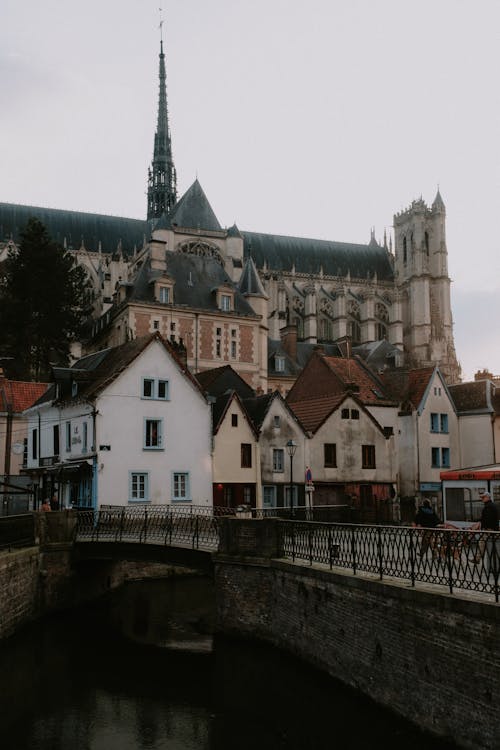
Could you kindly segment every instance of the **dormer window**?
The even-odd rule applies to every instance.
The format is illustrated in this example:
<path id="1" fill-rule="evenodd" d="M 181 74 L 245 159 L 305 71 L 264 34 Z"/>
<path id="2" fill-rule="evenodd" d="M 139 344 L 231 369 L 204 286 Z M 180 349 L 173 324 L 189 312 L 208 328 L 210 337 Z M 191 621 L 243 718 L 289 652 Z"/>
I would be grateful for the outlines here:
<path id="1" fill-rule="evenodd" d="M 159 301 L 164 304 L 169 304 L 171 301 L 171 287 L 165 286 L 160 286 L 159 289 Z"/>
<path id="2" fill-rule="evenodd" d="M 275 359 L 275 371 L 278 372 L 284 372 L 285 366 L 285 357 L 283 356 L 276 356 Z"/>
<path id="3" fill-rule="evenodd" d="M 234 310 L 234 293 L 233 288 L 226 284 L 221 285 L 221 287 L 217 287 L 212 290 L 216 295 L 216 302 L 217 306 L 221 311 L 228 312 Z"/>
<path id="4" fill-rule="evenodd" d="M 229 312 L 232 308 L 232 299 L 231 295 L 226 294 L 222 294 L 221 297 L 220 304 L 221 310 Z"/>

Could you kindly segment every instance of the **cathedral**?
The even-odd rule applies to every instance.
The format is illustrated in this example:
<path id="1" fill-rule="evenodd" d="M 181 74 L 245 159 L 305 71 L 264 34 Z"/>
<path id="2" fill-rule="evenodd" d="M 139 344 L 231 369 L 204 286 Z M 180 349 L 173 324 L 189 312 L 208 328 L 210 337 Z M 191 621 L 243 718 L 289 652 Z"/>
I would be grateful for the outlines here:
<path id="1" fill-rule="evenodd" d="M 394 241 L 378 243 L 373 232 L 367 245 L 279 235 L 222 227 L 198 180 L 179 198 L 167 106 L 165 57 L 161 41 L 159 60 L 159 101 L 152 162 L 147 175 L 147 204 L 145 221 L 126 218 L 12 204 L 0 203 L 0 261 L 18 240 L 20 232 L 31 215 L 42 220 L 52 237 L 73 253 L 77 262 L 85 266 L 93 286 L 93 316 L 86 339 L 78 344 L 75 356 L 112 346 L 156 330 L 172 343 L 194 373 L 230 364 L 256 392 L 268 392 L 277 388 L 285 394 L 315 347 L 339 356 L 353 351 L 359 353 L 378 371 L 396 367 L 414 368 L 438 364 L 448 383 L 460 382 L 460 371 L 454 345 L 445 231 L 446 209 L 439 190 L 430 206 L 420 198 L 394 217 Z"/>

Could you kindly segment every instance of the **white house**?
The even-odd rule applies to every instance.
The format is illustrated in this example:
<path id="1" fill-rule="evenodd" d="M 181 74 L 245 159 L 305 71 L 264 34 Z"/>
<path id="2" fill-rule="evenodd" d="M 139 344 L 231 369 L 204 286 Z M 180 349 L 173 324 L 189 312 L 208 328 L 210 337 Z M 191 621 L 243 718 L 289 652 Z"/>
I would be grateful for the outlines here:
<path id="1" fill-rule="evenodd" d="M 27 469 L 43 495 L 58 491 L 63 507 L 73 506 L 98 508 L 103 505 L 116 505 L 188 503 L 212 506 L 211 449 L 211 424 L 210 407 L 197 382 L 191 375 L 173 347 L 156 333 L 85 357 L 70 368 L 54 368 L 55 381 L 47 393 L 28 410 L 29 428 Z"/>

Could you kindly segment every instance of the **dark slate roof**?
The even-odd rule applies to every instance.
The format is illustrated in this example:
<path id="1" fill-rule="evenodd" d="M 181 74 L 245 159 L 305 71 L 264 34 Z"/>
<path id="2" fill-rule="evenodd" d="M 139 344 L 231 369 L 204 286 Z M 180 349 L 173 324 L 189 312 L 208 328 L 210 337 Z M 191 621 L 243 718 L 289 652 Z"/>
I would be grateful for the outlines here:
<path id="1" fill-rule="evenodd" d="M 30 218 L 36 217 L 45 225 L 52 239 L 63 244 L 65 239 L 69 248 L 79 249 L 83 243 L 86 249 L 97 251 L 100 243 L 103 252 L 114 253 L 120 242 L 124 253 L 129 255 L 133 253 L 134 247 L 142 248 L 145 236 L 149 238 L 150 231 L 148 223 L 142 220 L 65 210 L 4 203 L 0 203 L 0 242 L 9 240 L 11 236 L 16 243 L 20 240 L 20 232 Z"/>
<path id="2" fill-rule="evenodd" d="M 166 252 L 166 274 L 174 280 L 174 306 L 184 305 L 188 307 L 207 310 L 219 310 L 214 290 L 224 284 L 234 288 L 234 310 L 227 315 L 238 314 L 256 317 L 255 312 L 216 259 L 209 257 L 173 252 Z M 141 301 L 154 301 L 154 291 L 151 281 L 162 274 L 158 271 L 152 271 L 149 260 L 144 262 L 133 282 L 133 287 L 127 299 Z"/>
<path id="3" fill-rule="evenodd" d="M 265 291 L 252 258 L 250 256 L 246 261 L 238 285 L 241 292 L 246 295 L 263 297 L 267 299 L 267 295 Z"/>
<path id="4" fill-rule="evenodd" d="M 219 367 L 197 373 L 195 376 L 202 390 L 215 397 L 233 391 L 237 393 L 241 398 L 246 399 L 255 395 L 253 390 L 230 365 L 224 365 Z"/>
<path id="5" fill-rule="evenodd" d="M 288 354 L 283 347 L 281 340 L 268 339 L 268 372 L 270 375 L 285 376 L 296 376 L 304 367 L 310 358 L 313 352 L 320 347 L 322 352 L 329 356 L 338 357 L 343 356 L 340 347 L 335 343 L 316 344 L 307 342 L 297 342 L 297 357 L 295 361 Z M 275 366 L 275 359 L 276 355 L 283 356 L 285 360 L 284 365 L 284 370 L 280 371 L 276 371 Z"/>
<path id="6" fill-rule="evenodd" d="M 203 229 L 211 231 L 222 231 L 222 228 L 213 210 L 210 205 L 200 184 L 197 179 L 175 205 L 170 215 L 170 220 L 171 224 L 186 228 Z"/>
<path id="7" fill-rule="evenodd" d="M 218 396 L 212 406 L 212 429 L 214 434 L 216 434 L 220 425 L 223 420 L 227 410 L 234 396 L 234 391 L 229 391 Z"/>
<path id="8" fill-rule="evenodd" d="M 374 370 L 379 372 L 390 366 L 394 367 L 395 359 L 403 353 L 384 339 L 357 346 L 353 346 L 352 350 L 353 354 L 360 356 Z"/>
<path id="9" fill-rule="evenodd" d="M 390 255 L 387 249 L 373 242 L 368 245 L 344 243 L 340 242 L 275 235 L 243 231 L 245 253 L 253 258 L 258 268 L 262 268 L 266 264 L 268 268 L 278 271 L 291 271 L 294 267 L 296 272 L 316 275 L 321 267 L 325 275 L 346 276 L 349 272 L 351 277 L 360 279 L 373 278 L 375 273 L 379 280 L 393 280 L 393 271 Z"/>
<path id="10" fill-rule="evenodd" d="M 277 391 L 273 393 L 260 395 L 245 399 L 244 404 L 256 430 L 259 431 L 272 402 L 276 396 Z"/>
<path id="11" fill-rule="evenodd" d="M 473 381 L 448 386 L 448 389 L 458 412 L 465 412 L 488 413 L 493 412 L 494 409 L 492 401 L 492 386 L 491 381 L 487 380 Z"/>
<path id="12" fill-rule="evenodd" d="M 146 348 L 154 340 L 160 342 L 178 365 L 180 370 L 192 383 L 198 392 L 203 393 L 197 381 L 178 358 L 175 350 L 159 334 L 155 333 L 131 340 L 122 345 L 89 355 L 79 360 L 70 368 L 54 368 L 54 376 L 56 381 L 63 384 L 62 392 L 59 396 L 59 401 L 66 401 L 86 399 L 92 400 L 124 371 Z M 54 383 L 49 389 L 35 404 L 39 404 L 53 400 L 56 392 Z M 70 390 L 71 381 L 78 382 L 78 394 L 73 398 Z"/>

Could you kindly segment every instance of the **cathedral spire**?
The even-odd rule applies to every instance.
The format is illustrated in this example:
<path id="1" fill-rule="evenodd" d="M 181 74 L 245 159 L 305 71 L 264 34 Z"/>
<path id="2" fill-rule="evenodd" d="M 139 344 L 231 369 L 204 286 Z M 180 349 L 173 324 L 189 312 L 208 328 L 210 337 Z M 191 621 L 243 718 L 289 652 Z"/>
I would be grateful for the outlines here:
<path id="1" fill-rule="evenodd" d="M 176 177 L 176 172 L 172 157 L 171 140 L 169 129 L 166 84 L 165 55 L 163 49 L 163 39 L 161 39 L 159 62 L 159 96 L 157 126 L 154 141 L 154 151 L 152 164 L 148 171 L 148 185 L 147 220 L 158 218 L 164 213 L 169 214 L 177 200 Z"/>

